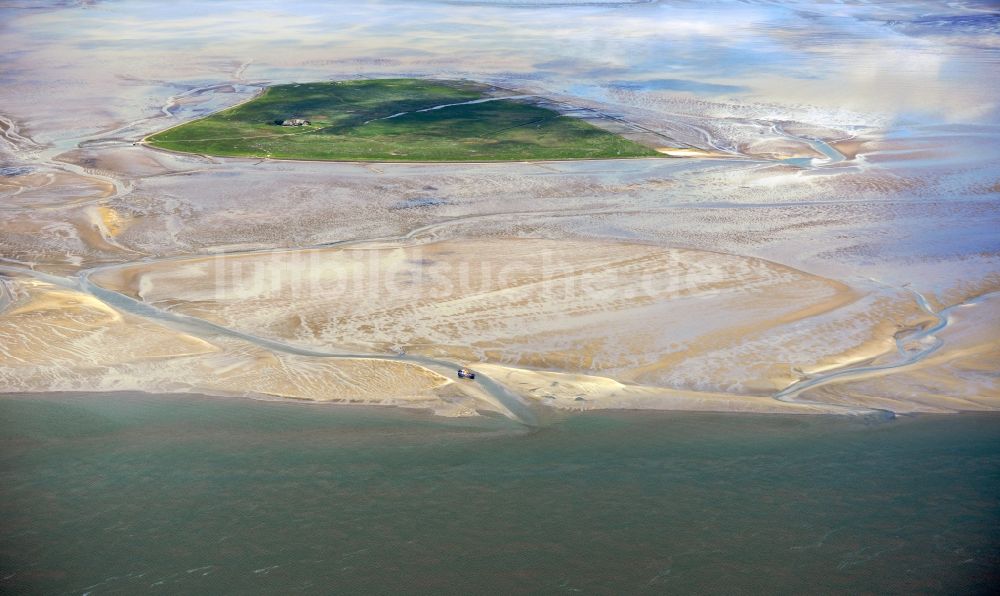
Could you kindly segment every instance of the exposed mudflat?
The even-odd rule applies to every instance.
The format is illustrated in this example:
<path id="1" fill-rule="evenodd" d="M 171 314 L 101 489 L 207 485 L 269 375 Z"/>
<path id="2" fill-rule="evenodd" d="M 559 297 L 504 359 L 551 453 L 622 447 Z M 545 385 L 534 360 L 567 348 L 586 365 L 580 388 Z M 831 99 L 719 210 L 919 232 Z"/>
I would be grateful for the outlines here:
<path id="1" fill-rule="evenodd" d="M 400 9 L 412 17 L 378 25 L 374 7 L 277 15 L 250 8 L 237 20 L 183 4 L 152 21 L 130 5 L 4 10 L 6 44 L 22 49 L 3 58 L 0 136 L 0 392 L 99 390 L 176 391 L 421 407 L 452 416 L 492 411 L 526 422 L 531 410 L 615 408 L 786 412 L 943 411 L 998 409 L 1000 250 L 1000 129 L 996 125 L 995 55 L 982 49 L 992 33 L 965 29 L 961 37 L 904 25 L 920 8 L 843 7 L 837 18 L 792 7 L 736 5 L 725 16 L 683 4 L 528 7 L 409 3 Z M 248 99 L 268 84 L 361 77 L 428 76 L 472 79 L 525 95 L 656 148 L 678 159 L 482 164 L 409 164 L 280 162 L 176 155 L 133 144 L 150 133 Z M 473 37 L 448 33 L 454 18 L 475 18 L 482 30 Z M 275 17 L 302 35 L 295 43 L 260 28 Z M 461 364 L 482 372 L 477 382 L 459 382 L 451 373 Z M 364 22 L 334 45 L 331 30 Z M 673 66 L 637 55 L 678 55 Z M 816 35 L 828 40 L 822 52 L 808 52 Z M 118 42 L 97 42 L 114 26 Z"/>

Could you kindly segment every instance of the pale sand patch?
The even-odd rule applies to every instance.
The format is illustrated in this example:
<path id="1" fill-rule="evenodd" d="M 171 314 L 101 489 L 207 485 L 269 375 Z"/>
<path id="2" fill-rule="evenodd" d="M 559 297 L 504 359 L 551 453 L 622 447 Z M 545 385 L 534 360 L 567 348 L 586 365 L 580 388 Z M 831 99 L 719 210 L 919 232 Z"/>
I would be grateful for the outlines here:
<path id="1" fill-rule="evenodd" d="M 407 352 L 465 361 L 612 376 L 630 382 L 702 389 L 726 386 L 734 392 L 766 394 L 787 383 L 788 367 L 774 369 L 776 345 L 759 341 L 753 359 L 736 384 L 716 375 L 727 373 L 715 363 L 716 353 L 764 333 L 836 311 L 859 298 L 846 285 L 764 260 L 717 253 L 623 242 L 484 238 L 413 245 L 386 241 L 347 248 L 194 258 L 133 265 L 94 274 L 92 281 L 160 306 L 252 334 L 320 348 L 379 353 Z M 841 344 L 811 343 L 798 362 L 806 366 L 871 340 L 863 330 Z"/>
<path id="2" fill-rule="evenodd" d="M 967 143 L 959 136 L 953 136 L 946 132 L 926 136 L 918 136 L 914 138 L 884 138 L 870 137 L 839 142 L 832 145 L 839 150 L 842 143 L 845 151 L 853 151 L 855 157 L 861 155 L 866 163 L 890 165 L 894 163 L 904 164 L 916 160 L 943 163 L 960 156 L 961 152 L 971 150 Z"/>
<path id="3" fill-rule="evenodd" d="M 731 155 L 718 152 L 713 152 L 695 148 L 683 147 L 654 147 L 655 151 L 673 157 L 683 158 L 714 157 L 731 157 Z"/>
<path id="4" fill-rule="evenodd" d="M 13 176 L 0 177 L 0 198 L 5 208 L 34 208 L 71 205 L 76 203 L 110 197 L 115 193 L 115 187 L 107 180 L 55 170 L 44 170 Z"/>
<path id="5" fill-rule="evenodd" d="M 19 279 L 6 282 L 15 298 L 0 319 L 0 352 L 3 368 L 12 374 L 21 366 L 48 364 L 60 367 L 100 367 L 127 361 L 178 357 L 214 352 L 215 348 L 204 340 L 188 335 L 177 333 L 139 318 L 120 314 L 89 295 L 60 288 L 44 282 L 30 279 Z M 15 382 L 8 376 L 7 382 Z"/>
<path id="6" fill-rule="evenodd" d="M 1000 361 L 1000 296 L 993 295 L 983 301 L 958 308 L 952 313 L 952 323 L 935 335 L 945 343 L 938 350 L 923 360 L 908 366 L 875 372 L 860 379 L 835 382 L 803 392 L 802 399 L 863 407 L 878 407 L 900 412 L 947 412 L 1000 409 L 1000 379 L 996 371 L 996 363 Z"/>
<path id="7" fill-rule="evenodd" d="M 848 160 L 853 160 L 860 154 L 865 153 L 871 150 L 869 144 L 871 140 L 858 138 L 854 138 L 845 140 L 830 142 L 829 145 L 843 155 Z"/>
<path id="8" fill-rule="evenodd" d="M 868 295 L 844 304 L 829 303 L 826 312 L 812 312 L 808 318 L 796 318 L 771 325 L 763 324 L 725 331 L 704 341 L 699 354 L 692 358 L 678 358 L 662 369 L 656 385 L 674 385 L 678 379 L 696 376 L 699 380 L 693 389 L 768 396 L 802 379 L 833 369 L 865 363 L 881 355 L 896 353 L 894 335 L 904 329 L 928 324 L 934 320 L 917 306 L 907 293 L 892 295 Z"/>
<path id="9" fill-rule="evenodd" d="M 150 177 L 175 172 L 176 169 L 166 164 L 162 154 L 144 150 L 140 147 L 127 146 L 129 147 L 105 147 L 94 149 L 78 149 L 61 154 L 56 159 L 63 162 L 79 165 L 90 170 L 112 173 L 129 177 Z"/>
<path id="10" fill-rule="evenodd" d="M 739 144 L 740 153 L 747 155 L 780 160 L 796 158 L 809 158 L 822 159 L 826 157 L 803 140 L 791 139 L 783 137 L 766 137 Z"/>
<path id="11" fill-rule="evenodd" d="M 496 411 L 488 399 L 477 399 L 473 391 L 463 391 L 464 387 L 457 387 L 458 391 L 449 391 L 448 387 L 457 383 L 419 365 L 387 360 L 337 359 L 296 356 L 241 346 L 233 349 L 236 353 L 227 357 L 218 357 L 208 362 L 197 362 L 201 373 L 195 385 L 196 389 L 214 393 L 258 396 L 262 395 L 317 402 L 346 403 L 423 408 L 432 410 L 439 414 L 452 416 L 471 415 L 483 410 Z"/>
<path id="12" fill-rule="evenodd" d="M 928 301 L 935 310 L 941 310 L 949 305 L 961 303 L 973 296 L 980 296 L 1000 292 L 1000 272 L 990 273 L 979 279 L 971 280 L 964 280 L 947 289 L 939 294 L 924 294 Z"/>
<path id="13" fill-rule="evenodd" d="M 484 372 L 524 398 L 544 406 L 573 411 L 602 410 L 606 409 L 708 411 L 726 412 L 815 414 L 820 413 L 844 413 L 843 408 L 809 404 L 781 402 L 770 397 L 736 395 L 719 393 L 688 391 L 641 385 L 627 385 L 613 379 L 599 376 L 519 369 L 489 364 L 478 364 L 477 370 Z"/>
<path id="14" fill-rule="evenodd" d="M 425 408 L 444 415 L 470 415 L 482 410 L 497 411 L 491 400 L 476 386 L 458 386 L 441 375 L 413 363 L 378 360 L 314 358 L 275 353 L 241 342 L 222 339 L 204 340 L 130 315 L 117 312 L 91 296 L 34 280 L 7 280 L 5 286 L 11 289 L 12 301 L 0 319 L 0 392 L 27 392 L 89 390 L 103 391 L 134 390 L 153 392 L 186 392 L 230 395 L 265 396 L 316 401 Z"/>
<path id="15" fill-rule="evenodd" d="M 129 222 L 121 213 L 112 207 L 104 205 L 96 206 L 92 209 L 96 214 L 95 220 L 101 228 L 104 235 L 114 237 L 120 234 L 127 226 Z"/>
<path id="16" fill-rule="evenodd" d="M 92 205 L 84 208 L 80 211 L 67 216 L 67 220 L 73 223 L 79 238 L 88 248 L 95 251 L 119 255 L 123 253 L 127 254 L 135 254 L 135 252 L 119 244 L 115 238 L 131 224 L 129 220 L 112 207 L 101 205 Z"/>
<path id="17" fill-rule="evenodd" d="M 19 210 L 0 216 L 0 252 L 4 258 L 23 263 L 33 263 L 35 269 L 51 273 L 66 274 L 75 272 L 89 264 L 95 264 L 113 259 L 134 259 L 138 253 L 117 242 L 116 236 L 129 228 L 135 220 L 109 208 L 95 205 L 85 205 L 50 211 Z"/>

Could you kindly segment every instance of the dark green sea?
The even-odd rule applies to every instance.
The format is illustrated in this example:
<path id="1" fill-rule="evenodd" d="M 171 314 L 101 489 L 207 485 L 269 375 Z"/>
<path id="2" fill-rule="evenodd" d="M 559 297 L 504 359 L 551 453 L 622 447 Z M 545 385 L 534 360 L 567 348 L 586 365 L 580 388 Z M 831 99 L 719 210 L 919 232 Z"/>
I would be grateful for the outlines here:
<path id="1" fill-rule="evenodd" d="M 391 409 L 332 407 L 182 396 L 123 394 L 0 395 L 0 592 L 49 594 L 390 593 L 788 593 L 996 593 L 1000 573 L 1000 417 L 992 415 L 921 416 L 893 419 L 631 412 L 572 415 L 541 429 L 525 430 L 498 419 L 448 420 Z"/>

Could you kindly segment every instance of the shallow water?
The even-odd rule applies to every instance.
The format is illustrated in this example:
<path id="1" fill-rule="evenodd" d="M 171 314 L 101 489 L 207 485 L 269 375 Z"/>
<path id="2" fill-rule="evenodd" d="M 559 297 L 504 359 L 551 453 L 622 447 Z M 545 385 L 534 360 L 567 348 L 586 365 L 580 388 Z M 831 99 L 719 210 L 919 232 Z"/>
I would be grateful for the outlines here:
<path id="1" fill-rule="evenodd" d="M 0 514 L 5 521 L 0 547 L 4 591 L 59 593 L 157 592 L 176 593 L 263 592 L 597 592 L 889 592 L 978 593 L 997 581 L 1000 510 L 1000 418 L 990 415 L 920 417 L 884 422 L 864 418 L 761 416 L 677 413 L 612 413 L 577 415 L 542 430 L 528 431 L 501 419 L 449 420 L 388 409 L 330 407 L 211 398 L 130 394 L 51 394 L 0 398 Z"/>

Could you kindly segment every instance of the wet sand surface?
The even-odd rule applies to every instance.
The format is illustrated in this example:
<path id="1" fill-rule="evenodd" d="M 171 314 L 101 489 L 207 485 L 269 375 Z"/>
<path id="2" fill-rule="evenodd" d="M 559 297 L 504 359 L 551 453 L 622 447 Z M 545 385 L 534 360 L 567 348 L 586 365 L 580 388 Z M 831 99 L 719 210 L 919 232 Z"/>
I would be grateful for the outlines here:
<path id="1" fill-rule="evenodd" d="M 727 11 L 672 3 L 538 6 L 418 2 L 393 5 L 408 18 L 387 18 L 373 8 L 317 9 L 295 14 L 180 4 L 144 15 L 129 6 L 8 7 L 4 44 L 21 50 L 3 57 L 0 200 L 0 391 L 126 390 L 200 393 L 410 406 L 454 416 L 493 412 L 524 421 L 545 411 L 611 408 L 821 412 L 996 410 L 1000 402 L 995 363 L 1000 346 L 999 129 L 996 125 L 994 34 L 975 5 L 956 8 L 961 26 L 929 25 L 920 6 L 853 7 L 814 13 L 808 6 L 736 4 Z M 637 160 L 488 164 L 369 164 L 242 160 L 171 154 L 135 144 L 148 134 L 245 100 L 269 84 L 373 76 L 429 76 L 474 79 L 524 94 L 681 157 Z M 263 21 L 280 17 L 298 32 L 295 42 L 261 30 Z M 457 382 L 452 370 L 464 364 L 482 369 L 481 383 Z M 455 33 L 469 18 L 481 24 L 476 36 Z M 677 60 L 639 59 L 670 49 Z M 349 29 L 338 46 L 328 36 Z"/>

